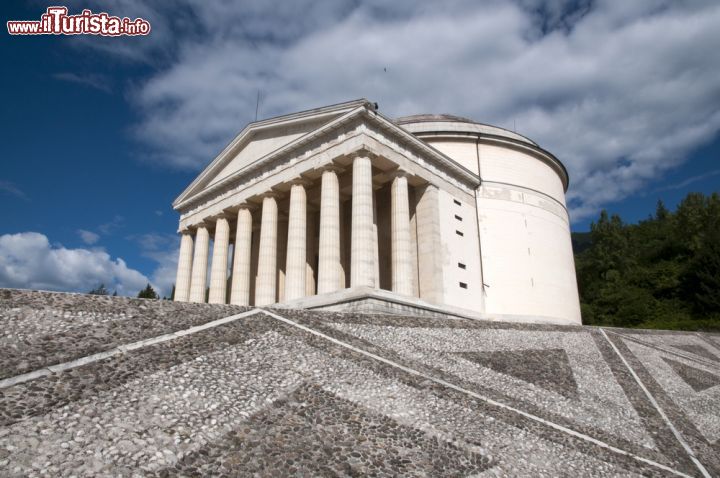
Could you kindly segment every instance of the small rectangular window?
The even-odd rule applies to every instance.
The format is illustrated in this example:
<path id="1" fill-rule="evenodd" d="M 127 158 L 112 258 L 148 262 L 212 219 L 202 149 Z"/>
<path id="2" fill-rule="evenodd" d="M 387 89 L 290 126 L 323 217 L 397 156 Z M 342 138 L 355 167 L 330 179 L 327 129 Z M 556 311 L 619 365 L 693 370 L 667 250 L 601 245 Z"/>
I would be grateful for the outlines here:
<path id="1" fill-rule="evenodd" d="M 464 219 L 461 216 L 457 215 L 454 216 L 456 220 L 461 221 Z"/>
<path id="2" fill-rule="evenodd" d="M 461 206 L 461 202 L 459 200 L 455 199 L 453 201 L 456 205 Z"/>
<path id="3" fill-rule="evenodd" d="M 460 263 L 459 261 L 458 266 L 461 269 L 466 269 L 466 265 L 464 263 Z"/>
<path id="4" fill-rule="evenodd" d="M 463 232 L 462 232 L 458 230 L 456 230 L 456 234 L 462 237 L 463 236 L 464 236 Z"/>
<path id="5" fill-rule="evenodd" d="M 468 287 L 467 283 L 461 282 L 459 282 L 459 284 L 460 288 L 467 289 Z"/>

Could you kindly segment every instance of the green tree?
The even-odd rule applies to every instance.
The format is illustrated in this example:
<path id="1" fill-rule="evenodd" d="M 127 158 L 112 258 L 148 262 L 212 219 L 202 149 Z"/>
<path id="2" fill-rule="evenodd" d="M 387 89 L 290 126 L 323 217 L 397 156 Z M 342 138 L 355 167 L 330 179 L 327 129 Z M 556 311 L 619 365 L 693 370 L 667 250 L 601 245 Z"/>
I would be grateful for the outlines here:
<path id="1" fill-rule="evenodd" d="M 716 218 L 709 226 L 702 239 L 699 249 L 690 263 L 686 277 L 689 288 L 689 297 L 695 310 L 700 313 L 720 313 L 720 218 Z"/>
<path id="2" fill-rule="evenodd" d="M 101 283 L 95 288 L 89 291 L 88 294 L 93 295 L 108 295 L 109 293 L 104 284 L 105 283 Z"/>
<path id="3" fill-rule="evenodd" d="M 149 283 L 148 283 L 146 287 L 138 293 L 138 298 L 151 299 L 159 299 L 158 295 Z"/>
<path id="4" fill-rule="evenodd" d="M 591 224 L 590 241 L 585 240 L 582 249 L 576 251 L 576 267 L 583 319 L 586 324 L 643 327 L 720 330 L 720 195 L 714 193 L 709 196 L 698 193 L 689 193 L 672 212 L 659 200 L 654 214 L 636 224 L 625 224 L 619 216 L 602 211 L 597 221 Z"/>
<path id="5" fill-rule="evenodd" d="M 700 193 L 689 193 L 679 204 L 676 211 L 675 216 L 677 223 L 673 238 L 681 248 L 682 255 L 689 257 L 702 247 L 702 241 L 703 231 L 706 225 L 707 214 L 706 207 L 706 199 L 704 195 Z"/>
<path id="6" fill-rule="evenodd" d="M 670 212 L 665 206 L 663 201 L 658 199 L 656 207 L 655 219 L 659 221 L 663 221 L 668 219 L 669 218 L 671 213 Z"/>

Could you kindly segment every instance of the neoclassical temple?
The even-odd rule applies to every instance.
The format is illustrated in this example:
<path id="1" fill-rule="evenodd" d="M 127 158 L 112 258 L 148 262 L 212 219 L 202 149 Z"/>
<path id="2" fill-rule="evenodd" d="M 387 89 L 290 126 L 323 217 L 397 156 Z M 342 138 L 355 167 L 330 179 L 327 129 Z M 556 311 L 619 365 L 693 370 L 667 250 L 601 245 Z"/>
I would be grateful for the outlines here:
<path id="1" fill-rule="evenodd" d="M 579 324 L 581 320 L 565 195 L 568 184 L 568 173 L 558 159 L 529 139 L 508 130 L 449 115 L 419 115 L 392 120 L 380 114 L 374 104 L 364 99 L 249 123 L 172 204 L 179 213 L 181 241 L 174 300 L 246 305 L 414 314 Z"/>

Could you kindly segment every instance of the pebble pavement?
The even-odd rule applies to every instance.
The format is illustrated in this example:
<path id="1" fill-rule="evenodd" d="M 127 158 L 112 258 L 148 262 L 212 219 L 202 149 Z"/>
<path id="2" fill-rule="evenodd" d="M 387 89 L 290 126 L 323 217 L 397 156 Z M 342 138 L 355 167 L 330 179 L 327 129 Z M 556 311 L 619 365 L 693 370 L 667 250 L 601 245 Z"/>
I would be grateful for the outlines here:
<path id="1" fill-rule="evenodd" d="M 720 476 L 720 345 L 717 335 L 497 323 L 462 320 L 283 310 L 257 311 L 234 320 L 62 371 L 0 388 L 0 476 L 482 476 L 704 476 Z M 248 312 L 250 308 L 0 289 L 1 330 L 0 377 L 5 379 L 135 342 Z"/>

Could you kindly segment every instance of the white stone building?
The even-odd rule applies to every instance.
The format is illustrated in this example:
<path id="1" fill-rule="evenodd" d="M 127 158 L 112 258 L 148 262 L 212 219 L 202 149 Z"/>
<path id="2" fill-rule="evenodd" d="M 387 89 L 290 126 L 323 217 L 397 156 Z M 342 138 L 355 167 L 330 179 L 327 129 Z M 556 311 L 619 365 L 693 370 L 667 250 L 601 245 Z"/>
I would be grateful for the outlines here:
<path id="1" fill-rule="evenodd" d="M 172 204 L 180 214 L 181 244 L 174 300 L 248 305 L 414 313 L 426 315 L 441 314 L 492 319 L 580 324 L 581 319 L 565 196 L 568 184 L 567 170 L 554 156 L 520 134 L 450 115 L 420 115 L 393 120 L 382 116 L 368 100 L 358 100 L 251 123 L 221 152 Z"/>

